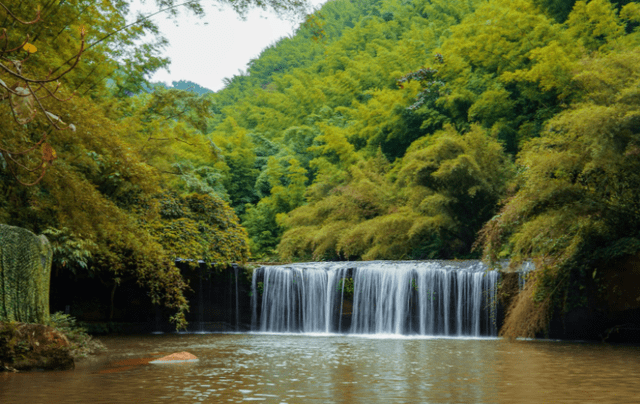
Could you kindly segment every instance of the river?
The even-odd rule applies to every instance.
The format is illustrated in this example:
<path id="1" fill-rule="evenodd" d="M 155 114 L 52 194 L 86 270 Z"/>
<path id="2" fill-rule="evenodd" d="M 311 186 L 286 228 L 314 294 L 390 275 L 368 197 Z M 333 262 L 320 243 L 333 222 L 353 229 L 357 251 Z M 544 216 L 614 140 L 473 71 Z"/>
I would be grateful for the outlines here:
<path id="1" fill-rule="evenodd" d="M 78 363 L 74 371 L 17 373 L 0 373 L 0 403 L 152 403 L 156 402 L 189 403 L 199 402 L 216 403 L 260 401 L 270 403 L 623 403 L 637 403 L 640 399 L 640 346 L 631 346 L 537 340 L 509 342 L 493 338 L 450 338 L 386 336 L 239 333 L 235 334 L 173 334 L 138 336 L 114 336 L 101 338 L 109 351 L 96 359 Z M 162 355 L 183 351 L 191 352 L 200 359 L 195 363 L 155 365 L 147 362 Z"/>

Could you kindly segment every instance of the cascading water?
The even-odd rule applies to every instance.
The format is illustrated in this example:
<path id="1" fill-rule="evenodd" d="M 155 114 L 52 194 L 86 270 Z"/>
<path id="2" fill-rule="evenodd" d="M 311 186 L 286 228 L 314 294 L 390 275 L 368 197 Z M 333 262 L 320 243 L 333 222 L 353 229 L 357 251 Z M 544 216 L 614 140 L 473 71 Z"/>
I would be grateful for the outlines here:
<path id="1" fill-rule="evenodd" d="M 407 334 L 461 336 L 497 336 L 497 328 L 495 323 L 498 271 L 486 271 L 487 267 L 479 261 L 425 261 L 419 262 L 357 262 L 311 263 L 260 267 L 254 273 L 252 283 L 252 330 L 268 332 L 347 332 L 357 334 Z"/>
<path id="2" fill-rule="evenodd" d="M 526 281 L 526 279 L 529 273 L 535 269 L 534 263 L 530 262 L 524 262 L 518 272 L 518 279 L 519 289 L 523 291 Z"/>

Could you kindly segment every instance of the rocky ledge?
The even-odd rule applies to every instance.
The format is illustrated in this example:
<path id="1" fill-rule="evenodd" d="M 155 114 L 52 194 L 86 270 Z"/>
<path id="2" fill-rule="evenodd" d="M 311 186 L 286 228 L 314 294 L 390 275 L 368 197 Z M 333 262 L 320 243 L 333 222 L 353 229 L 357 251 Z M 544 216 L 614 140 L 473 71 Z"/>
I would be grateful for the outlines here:
<path id="1" fill-rule="evenodd" d="M 41 369 L 46 370 L 65 370 L 74 368 L 74 361 L 72 353 L 73 346 L 64 334 L 52 327 L 39 324 L 29 324 L 17 322 L 0 322 L 0 370 L 16 371 Z"/>

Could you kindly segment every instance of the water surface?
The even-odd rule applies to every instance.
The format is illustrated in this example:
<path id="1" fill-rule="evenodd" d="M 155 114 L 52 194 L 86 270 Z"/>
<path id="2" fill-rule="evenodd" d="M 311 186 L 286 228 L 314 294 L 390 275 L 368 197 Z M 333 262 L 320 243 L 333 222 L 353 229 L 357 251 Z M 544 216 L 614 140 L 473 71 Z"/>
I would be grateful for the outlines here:
<path id="1" fill-rule="evenodd" d="M 261 401 L 271 403 L 631 403 L 638 403 L 640 395 L 640 348 L 635 346 L 616 346 L 548 341 L 518 341 L 511 343 L 497 339 L 391 338 L 336 335 L 216 334 L 170 334 L 103 338 L 110 351 L 96 360 L 80 363 L 74 371 L 19 373 L 0 373 L 0 403 L 146 403 L 161 402 L 184 403 L 203 402 L 216 403 Z M 147 362 L 162 355 L 186 350 L 201 358 L 197 363 L 152 365 Z"/>

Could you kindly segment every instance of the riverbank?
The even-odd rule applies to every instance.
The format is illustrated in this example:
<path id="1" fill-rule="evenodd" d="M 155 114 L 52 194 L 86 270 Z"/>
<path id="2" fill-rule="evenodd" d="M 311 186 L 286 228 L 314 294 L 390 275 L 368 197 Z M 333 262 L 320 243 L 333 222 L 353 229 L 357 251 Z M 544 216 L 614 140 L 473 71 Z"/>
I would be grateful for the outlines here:
<path id="1" fill-rule="evenodd" d="M 75 326 L 75 320 L 68 316 L 58 314 L 53 316 L 56 327 L 40 324 L 32 324 L 16 322 L 0 322 L 0 371 L 62 370 L 74 369 L 76 362 L 104 352 L 106 348 L 100 341 L 87 334 L 83 329 Z"/>

